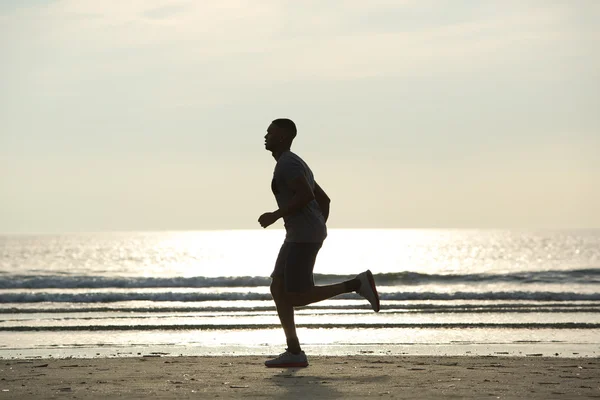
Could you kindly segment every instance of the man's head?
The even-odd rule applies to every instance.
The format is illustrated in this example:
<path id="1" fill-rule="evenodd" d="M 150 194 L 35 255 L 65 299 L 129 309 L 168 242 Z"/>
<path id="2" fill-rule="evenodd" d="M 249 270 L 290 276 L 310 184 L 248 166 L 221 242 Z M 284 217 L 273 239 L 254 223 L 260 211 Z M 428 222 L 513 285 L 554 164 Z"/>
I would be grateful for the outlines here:
<path id="1" fill-rule="evenodd" d="M 289 150 L 294 139 L 297 133 L 296 125 L 292 120 L 284 118 L 273 120 L 267 129 L 267 133 L 265 136 L 265 149 L 274 153 Z"/>

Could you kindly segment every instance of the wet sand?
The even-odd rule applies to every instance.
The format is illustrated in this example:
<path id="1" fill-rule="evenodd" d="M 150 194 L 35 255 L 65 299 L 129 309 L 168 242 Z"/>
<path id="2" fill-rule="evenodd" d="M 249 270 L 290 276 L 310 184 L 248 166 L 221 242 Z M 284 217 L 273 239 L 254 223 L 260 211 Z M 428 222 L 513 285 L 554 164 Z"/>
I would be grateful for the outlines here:
<path id="1" fill-rule="evenodd" d="M 53 398 L 120 398 L 135 399 L 158 398 L 172 399 L 189 398 L 241 398 L 245 397 L 293 399 L 298 398 L 408 398 L 412 399 L 449 398 L 513 398 L 544 399 L 600 398 L 600 358 L 588 358 L 445 356 L 321 356 L 309 358 L 310 367 L 300 369 L 270 369 L 263 366 L 265 358 L 256 356 L 182 357 L 167 357 L 153 354 L 145 356 L 122 358 L 15 359 L 0 359 L 0 398 L 40 399 Z"/>

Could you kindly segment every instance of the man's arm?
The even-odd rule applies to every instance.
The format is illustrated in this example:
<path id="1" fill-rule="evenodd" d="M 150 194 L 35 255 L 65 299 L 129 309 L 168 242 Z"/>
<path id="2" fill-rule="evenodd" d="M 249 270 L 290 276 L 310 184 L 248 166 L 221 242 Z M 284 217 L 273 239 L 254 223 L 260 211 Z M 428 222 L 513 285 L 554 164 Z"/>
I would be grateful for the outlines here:
<path id="1" fill-rule="evenodd" d="M 315 181 L 315 186 L 314 195 L 315 199 L 319 205 L 320 208 L 326 222 L 328 218 L 330 209 L 330 204 L 331 200 L 322 188 Z"/>
<path id="2" fill-rule="evenodd" d="M 277 221 L 278 219 L 296 212 L 303 208 L 311 201 L 315 199 L 315 195 L 304 175 L 300 175 L 291 181 L 290 180 L 289 185 L 294 194 L 294 195 L 289 204 L 286 205 L 274 212 L 262 214 L 258 221 L 262 227 L 265 228 Z"/>
<path id="3" fill-rule="evenodd" d="M 304 175 L 300 175 L 289 182 L 289 187 L 294 193 L 292 200 L 285 206 L 275 211 L 275 213 L 279 219 L 285 216 L 293 214 L 300 210 L 313 200 L 315 199 L 315 195 Z"/>

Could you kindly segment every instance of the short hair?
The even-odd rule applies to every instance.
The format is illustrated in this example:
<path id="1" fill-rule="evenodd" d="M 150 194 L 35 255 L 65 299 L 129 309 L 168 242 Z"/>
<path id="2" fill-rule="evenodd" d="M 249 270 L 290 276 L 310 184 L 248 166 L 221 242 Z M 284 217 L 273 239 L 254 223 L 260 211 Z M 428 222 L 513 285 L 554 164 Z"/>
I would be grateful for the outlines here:
<path id="1" fill-rule="evenodd" d="M 290 119 L 284 118 L 275 119 L 272 123 L 284 130 L 290 135 L 291 139 L 294 139 L 297 133 L 297 129 L 295 123 Z"/>

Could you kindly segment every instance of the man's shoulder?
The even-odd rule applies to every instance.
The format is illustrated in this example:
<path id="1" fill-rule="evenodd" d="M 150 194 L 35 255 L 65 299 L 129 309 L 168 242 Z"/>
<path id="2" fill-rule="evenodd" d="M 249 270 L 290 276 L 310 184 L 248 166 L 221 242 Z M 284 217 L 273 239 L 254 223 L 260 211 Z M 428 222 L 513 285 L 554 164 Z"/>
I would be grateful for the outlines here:
<path id="1" fill-rule="evenodd" d="M 288 175 L 292 174 L 295 175 L 298 171 L 302 171 L 302 173 L 306 173 L 308 167 L 302 159 L 294 153 L 290 152 L 286 152 L 279 158 L 275 167 L 275 175 Z"/>
<path id="2" fill-rule="evenodd" d="M 295 153 L 291 151 L 286 151 L 281 155 L 280 160 L 284 159 L 288 160 L 292 159 L 293 160 L 301 160 L 300 156 L 299 156 Z"/>
<path id="3" fill-rule="evenodd" d="M 296 154 L 290 151 L 287 151 L 280 156 L 277 162 L 277 166 L 295 164 L 301 164 L 301 165 L 305 164 L 301 157 L 300 157 Z"/>

